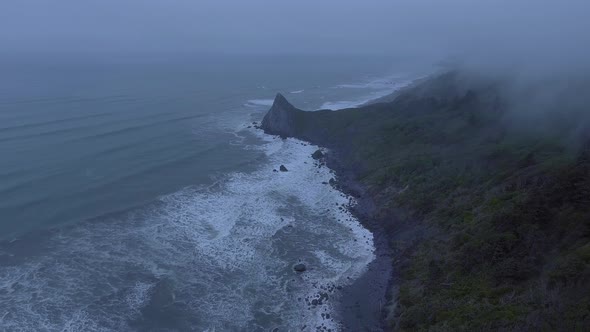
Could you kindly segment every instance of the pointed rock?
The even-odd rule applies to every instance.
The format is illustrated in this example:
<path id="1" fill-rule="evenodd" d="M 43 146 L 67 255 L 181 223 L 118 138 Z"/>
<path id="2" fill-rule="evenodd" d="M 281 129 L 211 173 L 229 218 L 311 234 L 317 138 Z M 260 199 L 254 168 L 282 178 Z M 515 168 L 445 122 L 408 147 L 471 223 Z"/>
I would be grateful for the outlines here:
<path id="1" fill-rule="evenodd" d="M 280 135 L 284 137 L 289 136 L 294 136 L 295 130 L 295 119 L 300 111 L 287 101 L 285 97 L 279 93 L 276 96 L 272 106 L 268 112 L 263 118 L 261 127 L 266 132 L 270 134 Z"/>

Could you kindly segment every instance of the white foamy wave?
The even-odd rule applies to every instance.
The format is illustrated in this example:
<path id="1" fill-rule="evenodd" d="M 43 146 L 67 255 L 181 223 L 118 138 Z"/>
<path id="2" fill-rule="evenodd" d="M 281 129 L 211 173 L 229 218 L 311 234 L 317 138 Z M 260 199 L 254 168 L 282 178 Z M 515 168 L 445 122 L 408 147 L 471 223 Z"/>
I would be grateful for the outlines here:
<path id="1" fill-rule="evenodd" d="M 248 100 L 245 105 L 246 106 L 250 107 L 265 106 L 272 106 L 274 101 L 273 99 L 254 99 L 252 100 Z"/>
<path id="2" fill-rule="evenodd" d="M 289 93 L 294 94 L 299 94 L 304 92 L 306 90 L 295 90 L 297 91 L 292 91 Z"/>
<path id="3" fill-rule="evenodd" d="M 321 105 L 321 109 L 337 110 L 342 109 L 358 107 L 380 98 L 384 97 L 410 85 L 415 80 L 407 80 L 395 83 L 388 81 L 383 82 L 379 81 L 363 84 L 338 85 L 339 88 L 352 88 L 375 89 L 380 89 L 377 91 L 373 91 L 361 98 L 355 101 L 345 101 L 327 102 Z"/>
<path id="4" fill-rule="evenodd" d="M 398 74 L 379 78 L 369 79 L 363 82 L 352 83 L 346 84 L 339 84 L 333 88 L 354 89 L 388 89 L 408 80 L 407 75 Z"/>
<path id="5" fill-rule="evenodd" d="M 361 101 L 337 101 L 335 102 L 327 102 L 323 103 L 320 109 L 334 110 L 338 110 L 343 109 L 356 107 L 361 105 L 365 102 Z"/>
<path id="6" fill-rule="evenodd" d="M 131 309 L 132 310 L 137 312 L 146 304 L 149 299 L 149 292 L 153 289 L 154 284 L 145 282 L 137 282 L 129 293 L 126 298 L 128 304 Z"/>
<path id="7" fill-rule="evenodd" d="M 300 330 L 304 325 L 315 328 L 323 325 L 337 331 L 339 324 L 326 316 L 332 312 L 336 286 L 345 285 L 364 272 L 373 257 L 372 234 L 362 227 L 354 217 L 340 207 L 350 199 L 325 183 L 333 176 L 329 169 L 319 166 L 310 156 L 318 148 L 293 139 L 280 140 L 253 130 L 262 144 L 250 146 L 267 160 L 254 172 L 228 174 L 213 185 L 189 188 L 165 197 L 150 206 L 104 220 L 83 223 L 59 232 L 48 240 L 49 245 L 42 255 L 32 256 L 23 264 L 0 268 L 0 324 L 12 330 L 144 330 L 150 328 L 185 330 L 271 330 L 277 327 L 281 330 Z M 292 266 L 300 261 L 307 265 L 308 271 L 302 274 L 294 273 Z M 288 168 L 288 172 L 275 172 L 281 164 Z"/>

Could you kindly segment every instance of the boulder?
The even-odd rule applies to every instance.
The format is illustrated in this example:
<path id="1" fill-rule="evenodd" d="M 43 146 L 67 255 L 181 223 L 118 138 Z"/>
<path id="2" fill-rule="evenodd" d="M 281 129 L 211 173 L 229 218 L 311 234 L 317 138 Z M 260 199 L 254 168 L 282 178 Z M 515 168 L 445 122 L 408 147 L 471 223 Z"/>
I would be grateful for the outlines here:
<path id="1" fill-rule="evenodd" d="M 299 263 L 293 266 L 294 271 L 301 273 L 301 272 L 305 272 L 307 268 L 306 269 L 306 265 L 302 263 Z"/>
<path id="2" fill-rule="evenodd" d="M 318 149 L 319 150 L 317 150 L 312 154 L 312 158 L 316 160 L 322 159 L 324 156 L 323 152 L 322 151 Z"/>

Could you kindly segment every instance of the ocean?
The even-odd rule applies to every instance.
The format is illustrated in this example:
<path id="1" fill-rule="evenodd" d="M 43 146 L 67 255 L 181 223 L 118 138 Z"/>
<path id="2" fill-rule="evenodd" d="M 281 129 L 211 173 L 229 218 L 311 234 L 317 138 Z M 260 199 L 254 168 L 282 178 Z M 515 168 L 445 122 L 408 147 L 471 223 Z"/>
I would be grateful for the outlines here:
<path id="1" fill-rule="evenodd" d="M 319 167 L 310 156 L 318 147 L 293 139 L 284 140 L 264 134 L 252 124 L 260 121 L 279 91 L 298 107 L 310 111 L 322 108 L 337 109 L 354 106 L 388 94 L 420 75 L 425 67 L 386 57 L 274 56 L 223 56 L 90 59 L 86 58 L 32 57 L 0 61 L 0 292 L 0 329 L 4 331 L 232 331 L 339 330 L 340 323 L 334 310 L 339 290 L 360 276 L 374 257 L 372 236 L 344 207 L 351 199 L 325 183 L 335 176 L 327 167 Z M 308 271 L 297 274 L 292 266 L 304 262 Z M 275 172 L 283 164 L 289 172 Z"/>

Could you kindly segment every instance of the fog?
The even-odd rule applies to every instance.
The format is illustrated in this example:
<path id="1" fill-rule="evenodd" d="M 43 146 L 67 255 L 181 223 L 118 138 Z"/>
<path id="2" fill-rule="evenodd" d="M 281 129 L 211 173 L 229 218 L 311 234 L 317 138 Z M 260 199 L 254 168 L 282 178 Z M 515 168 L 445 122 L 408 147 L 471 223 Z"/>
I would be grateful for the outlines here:
<path id="1" fill-rule="evenodd" d="M 0 52 L 5 53 L 181 53 L 185 52 L 255 54 L 371 54 L 428 56 L 440 59 L 452 58 L 490 64 L 512 65 L 516 62 L 543 65 L 573 66 L 588 62 L 590 43 L 590 2 L 582 0 L 553 1 L 545 0 L 348 0 L 301 0 L 295 1 L 227 0 L 4 0 L 0 2 Z"/>

